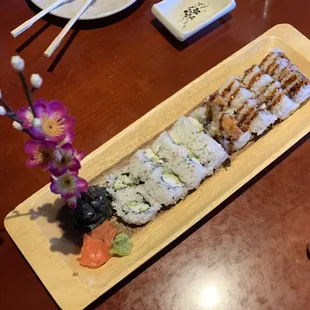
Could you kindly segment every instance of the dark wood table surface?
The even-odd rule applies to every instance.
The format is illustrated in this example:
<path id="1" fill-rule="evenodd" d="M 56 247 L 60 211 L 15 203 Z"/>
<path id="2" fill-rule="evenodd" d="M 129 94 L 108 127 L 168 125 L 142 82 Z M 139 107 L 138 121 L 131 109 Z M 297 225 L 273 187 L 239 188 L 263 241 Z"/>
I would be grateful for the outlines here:
<path id="1" fill-rule="evenodd" d="M 38 91 L 37 97 L 56 98 L 67 104 L 70 111 L 77 119 L 77 135 L 75 145 L 80 149 L 91 152 L 165 99 L 276 24 L 289 23 L 310 38 L 309 16 L 310 4 L 309 0 L 238 0 L 237 7 L 230 15 L 223 18 L 186 43 L 179 43 L 152 17 L 151 8 L 155 1 L 145 0 L 124 13 L 112 18 L 91 23 L 81 23 L 71 32 L 52 58 L 44 58 L 43 52 L 59 32 L 62 20 L 51 18 L 40 21 L 15 40 L 10 35 L 10 31 L 34 13 L 23 0 L 0 1 L 0 87 L 7 100 L 16 108 L 26 104 L 16 73 L 10 68 L 10 57 L 18 52 L 26 61 L 26 73 L 38 72 L 44 77 L 44 87 Z M 219 208 L 220 212 L 203 220 L 180 239 L 132 276 L 96 302 L 90 308 L 107 309 L 259 309 L 310 309 L 310 262 L 306 256 L 306 245 L 310 238 L 310 142 L 306 139 L 226 203 Z M 25 166 L 26 155 L 22 151 L 27 137 L 13 129 L 10 120 L 2 118 L 0 125 L 0 309 L 53 309 L 57 307 L 4 229 L 2 220 L 8 212 L 48 182 L 47 174 L 38 169 L 29 170 Z"/>

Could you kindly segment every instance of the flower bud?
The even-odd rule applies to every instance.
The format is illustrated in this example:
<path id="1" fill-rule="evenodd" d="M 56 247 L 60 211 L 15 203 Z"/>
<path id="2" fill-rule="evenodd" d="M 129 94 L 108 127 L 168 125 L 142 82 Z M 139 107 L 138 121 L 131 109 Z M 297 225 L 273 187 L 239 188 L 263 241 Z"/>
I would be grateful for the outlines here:
<path id="1" fill-rule="evenodd" d="M 14 69 L 18 71 L 23 71 L 25 64 L 24 60 L 19 56 L 13 56 L 11 59 L 11 64 Z"/>
<path id="2" fill-rule="evenodd" d="M 20 131 L 24 130 L 23 129 L 22 125 L 16 121 L 14 121 L 12 125 L 13 125 L 14 128 Z"/>
<path id="3" fill-rule="evenodd" d="M 41 87 L 43 82 L 43 80 L 39 74 L 32 74 L 30 80 L 32 86 L 37 89 Z"/>
<path id="4" fill-rule="evenodd" d="M 6 115 L 6 111 L 4 107 L 2 106 L 0 106 L 0 115 L 2 116 Z"/>

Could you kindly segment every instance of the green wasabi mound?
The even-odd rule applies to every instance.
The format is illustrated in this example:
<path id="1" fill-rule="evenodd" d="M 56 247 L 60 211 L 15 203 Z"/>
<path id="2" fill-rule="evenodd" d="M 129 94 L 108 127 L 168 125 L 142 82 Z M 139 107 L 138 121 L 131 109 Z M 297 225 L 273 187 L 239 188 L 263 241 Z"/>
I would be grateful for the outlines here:
<path id="1" fill-rule="evenodd" d="M 121 256 L 126 256 L 130 254 L 133 247 L 133 243 L 132 241 L 127 234 L 122 233 L 118 235 L 117 235 L 113 241 L 112 242 L 112 247 L 110 251 L 108 252 L 112 255 Z"/>

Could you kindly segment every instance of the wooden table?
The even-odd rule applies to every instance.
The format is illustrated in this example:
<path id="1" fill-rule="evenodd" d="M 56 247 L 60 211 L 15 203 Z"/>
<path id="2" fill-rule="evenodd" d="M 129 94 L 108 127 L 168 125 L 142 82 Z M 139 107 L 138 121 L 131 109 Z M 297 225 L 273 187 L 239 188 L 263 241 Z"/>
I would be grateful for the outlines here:
<path id="1" fill-rule="evenodd" d="M 228 16 L 215 23 L 187 43 L 178 43 L 151 15 L 151 6 L 156 1 L 142 1 L 132 9 L 114 18 L 90 24 L 79 24 L 80 30 L 74 30 L 52 59 L 45 58 L 42 53 L 60 30 L 61 21 L 52 19 L 40 22 L 15 40 L 8 33 L 23 21 L 34 14 L 24 1 L 11 0 L 0 2 L 0 87 L 7 100 L 16 108 L 26 104 L 16 73 L 10 68 L 10 56 L 18 52 L 27 61 L 26 73 L 38 72 L 44 77 L 44 86 L 36 95 L 50 99 L 57 98 L 69 106 L 70 113 L 77 117 L 76 147 L 89 153 L 175 92 L 276 24 L 285 22 L 291 24 L 310 38 L 309 17 L 310 2 L 305 0 L 239 0 L 236 9 Z M 213 304 L 215 309 L 310 309 L 310 264 L 305 255 L 306 244 L 310 239 L 310 155 L 310 144 L 306 137 L 297 148 L 230 200 L 215 217 L 206 219 L 131 277 L 99 300 L 90 308 L 110 309 L 206 309 Z M 0 219 L 4 218 L 9 211 L 48 182 L 48 175 L 37 169 L 30 170 L 25 167 L 26 156 L 23 152 L 23 145 L 28 137 L 12 129 L 9 119 L 0 119 Z M 56 309 L 55 304 L 7 234 L 1 220 L 0 229 L 0 309 Z"/>

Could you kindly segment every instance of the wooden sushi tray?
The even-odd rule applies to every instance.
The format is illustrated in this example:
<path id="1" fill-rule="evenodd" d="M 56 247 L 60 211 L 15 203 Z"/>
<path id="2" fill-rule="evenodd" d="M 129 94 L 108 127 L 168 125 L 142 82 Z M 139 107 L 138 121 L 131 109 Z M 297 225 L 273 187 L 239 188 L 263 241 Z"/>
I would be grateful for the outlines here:
<path id="1" fill-rule="evenodd" d="M 276 126 L 260 139 L 243 150 L 233 159 L 230 167 L 226 169 L 222 168 L 211 177 L 205 180 L 198 189 L 168 211 L 161 213 L 156 219 L 139 230 L 133 236 L 134 248 L 129 256 L 121 258 L 113 258 L 100 268 L 95 270 L 80 267 L 76 259 L 79 255 L 79 249 L 71 242 L 64 238 L 55 217 L 62 203 L 57 196 L 51 193 L 48 184 L 15 208 L 5 219 L 5 227 L 20 250 L 59 306 L 63 309 L 82 309 L 107 291 L 196 223 L 266 167 L 308 133 L 310 128 L 310 103 L 304 105 L 289 118 Z M 177 120 L 177 118 L 193 110 L 204 98 L 222 85 L 230 76 L 239 75 L 250 66 L 260 62 L 270 50 L 277 47 L 281 48 L 306 76 L 310 77 L 310 41 L 290 25 L 282 24 L 276 26 L 209 71 L 204 74 L 156 107 L 126 129 L 97 149 L 84 159 L 81 175 L 91 183 L 120 161 L 125 159 L 144 144 L 151 140 Z M 55 242 L 64 249 L 63 253 L 54 250 Z M 43 212 L 43 216 L 35 216 Z"/>

